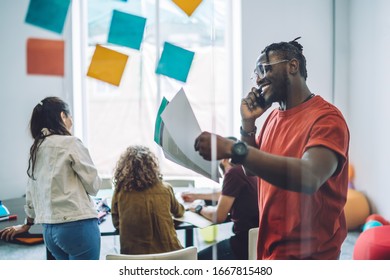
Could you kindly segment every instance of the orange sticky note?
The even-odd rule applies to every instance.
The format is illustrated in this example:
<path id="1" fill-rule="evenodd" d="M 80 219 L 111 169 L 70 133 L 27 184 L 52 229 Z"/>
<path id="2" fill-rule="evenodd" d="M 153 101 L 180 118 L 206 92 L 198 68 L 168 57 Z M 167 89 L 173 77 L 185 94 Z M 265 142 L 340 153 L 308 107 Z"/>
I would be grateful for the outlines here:
<path id="1" fill-rule="evenodd" d="M 91 61 L 87 75 L 88 76 L 114 85 L 119 86 L 128 58 L 128 55 L 123 54 L 119 52 L 97 45 Z"/>
<path id="2" fill-rule="evenodd" d="M 178 6 L 190 17 L 195 10 L 203 0 L 171 0 Z"/>
<path id="3" fill-rule="evenodd" d="M 64 76 L 64 40 L 55 40 L 39 39 L 31 38 L 27 40 L 27 74 L 34 74 L 51 75 Z"/>

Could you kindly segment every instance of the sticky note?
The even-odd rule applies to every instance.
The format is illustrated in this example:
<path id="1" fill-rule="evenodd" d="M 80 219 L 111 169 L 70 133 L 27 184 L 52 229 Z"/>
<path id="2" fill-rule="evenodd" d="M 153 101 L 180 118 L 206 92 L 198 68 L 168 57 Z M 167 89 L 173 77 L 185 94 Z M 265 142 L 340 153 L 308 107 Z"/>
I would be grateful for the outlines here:
<path id="1" fill-rule="evenodd" d="M 171 0 L 179 7 L 190 17 L 202 1 L 203 0 Z"/>
<path id="2" fill-rule="evenodd" d="M 144 33 L 146 22 L 146 18 L 141 17 L 126 13 L 115 10 L 114 9 L 113 13 L 107 42 L 139 50 L 140 48 Z"/>
<path id="3" fill-rule="evenodd" d="M 27 40 L 27 74 L 34 74 L 49 75 L 64 76 L 64 41 L 60 40 L 51 40 L 43 39 L 31 38 Z"/>
<path id="4" fill-rule="evenodd" d="M 194 56 L 194 52 L 189 51 L 185 49 L 174 45 L 167 42 L 164 43 L 163 51 L 158 64 L 156 71 L 157 74 L 161 74 L 175 79 L 184 82 L 186 82 L 188 75 Z"/>
<path id="5" fill-rule="evenodd" d="M 128 58 L 128 55 L 123 54 L 119 52 L 97 45 L 90 64 L 87 74 L 87 76 L 109 83 L 113 85 L 119 86 Z"/>
<path id="6" fill-rule="evenodd" d="M 25 22 L 60 34 L 62 33 L 68 11 L 70 3 L 70 0 L 30 0 L 27 13 L 26 15 Z"/>
<path id="7" fill-rule="evenodd" d="M 162 101 L 158 110 L 158 111 L 155 123 L 154 141 L 158 144 L 161 145 L 161 132 L 163 124 L 163 122 L 161 118 L 161 114 L 165 109 L 169 102 L 168 101 L 164 96 L 162 100 Z"/>

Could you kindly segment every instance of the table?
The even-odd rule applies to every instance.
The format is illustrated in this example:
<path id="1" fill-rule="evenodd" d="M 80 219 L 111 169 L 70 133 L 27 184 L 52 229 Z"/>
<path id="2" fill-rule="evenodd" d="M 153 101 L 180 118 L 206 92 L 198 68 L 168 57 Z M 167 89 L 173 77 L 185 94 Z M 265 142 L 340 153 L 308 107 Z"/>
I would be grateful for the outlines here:
<path id="1" fill-rule="evenodd" d="M 1 201 L 8 209 L 12 215 L 17 214 L 17 220 L 0 221 L 0 229 L 10 226 L 18 225 L 23 223 L 26 216 L 24 210 L 25 200 L 24 196 L 20 198 L 10 199 Z M 196 226 L 185 222 L 181 222 L 175 221 L 175 230 L 185 230 L 185 247 L 194 246 L 193 238 L 194 234 L 193 231 Z M 105 221 L 100 224 L 99 227 L 101 232 L 101 236 L 106 236 L 119 235 L 119 233 L 114 227 L 112 223 L 112 218 L 110 214 L 105 217 Z M 43 228 L 41 224 L 36 224 L 30 228 L 29 232 L 22 234 L 18 235 L 18 237 L 43 237 Z M 50 252 L 47 250 L 46 252 L 48 260 L 54 259 Z"/>

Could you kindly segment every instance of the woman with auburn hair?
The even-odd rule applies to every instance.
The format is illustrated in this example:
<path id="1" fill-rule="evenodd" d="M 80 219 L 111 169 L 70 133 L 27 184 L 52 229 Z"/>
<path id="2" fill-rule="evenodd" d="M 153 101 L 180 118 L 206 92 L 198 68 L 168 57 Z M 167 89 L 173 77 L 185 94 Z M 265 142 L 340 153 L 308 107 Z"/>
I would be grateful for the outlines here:
<path id="1" fill-rule="evenodd" d="M 138 145 L 128 147 L 118 160 L 114 175 L 114 182 L 115 188 L 112 200 L 112 219 L 114 227 L 119 230 L 120 236 L 120 253 L 125 254 L 146 254 L 167 252 L 182 249 L 183 247 L 177 237 L 172 216 L 179 217 L 183 216 L 185 210 L 175 197 L 172 186 L 162 181 L 162 176 L 159 169 L 158 159 L 147 147 Z"/>

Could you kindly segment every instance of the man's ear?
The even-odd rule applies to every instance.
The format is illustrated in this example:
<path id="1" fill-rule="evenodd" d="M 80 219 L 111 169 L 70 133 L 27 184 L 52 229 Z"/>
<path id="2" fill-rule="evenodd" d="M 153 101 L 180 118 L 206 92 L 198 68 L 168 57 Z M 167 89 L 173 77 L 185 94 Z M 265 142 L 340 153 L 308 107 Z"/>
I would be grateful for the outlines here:
<path id="1" fill-rule="evenodd" d="M 289 73 L 293 75 L 294 75 L 298 73 L 299 73 L 299 61 L 296 59 L 291 59 L 289 63 Z"/>

